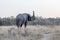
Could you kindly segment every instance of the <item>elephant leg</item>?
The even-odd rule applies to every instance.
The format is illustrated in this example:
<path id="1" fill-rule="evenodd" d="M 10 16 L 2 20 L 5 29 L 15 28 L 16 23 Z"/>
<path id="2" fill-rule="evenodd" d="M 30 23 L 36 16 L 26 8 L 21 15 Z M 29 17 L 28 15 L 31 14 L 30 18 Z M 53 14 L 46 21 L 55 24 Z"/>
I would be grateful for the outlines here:
<path id="1" fill-rule="evenodd" d="M 16 26 L 19 28 L 19 25 Z"/>
<path id="2" fill-rule="evenodd" d="M 16 24 L 19 29 L 19 21 L 16 21 Z"/>
<path id="3" fill-rule="evenodd" d="M 22 24 L 20 24 L 20 27 L 22 27 Z"/>
<path id="4" fill-rule="evenodd" d="M 26 21 L 24 24 L 26 29 L 27 23 Z"/>
<path id="5" fill-rule="evenodd" d="M 23 21 L 19 21 L 19 26 L 22 27 L 23 23 Z"/>
<path id="6" fill-rule="evenodd" d="M 24 27 L 25 36 L 27 32 L 26 30 L 27 22 L 24 23 L 25 29 Z"/>

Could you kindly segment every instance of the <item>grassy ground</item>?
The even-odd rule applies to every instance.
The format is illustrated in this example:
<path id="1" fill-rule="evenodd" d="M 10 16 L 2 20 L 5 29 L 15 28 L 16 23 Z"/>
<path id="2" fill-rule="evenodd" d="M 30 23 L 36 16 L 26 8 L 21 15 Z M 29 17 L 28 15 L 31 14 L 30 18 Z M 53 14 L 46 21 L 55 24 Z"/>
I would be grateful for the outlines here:
<path id="1" fill-rule="evenodd" d="M 15 26 L 0 26 L 0 40 L 60 40 L 60 26 L 41 26 L 38 25 L 34 26 L 27 26 L 26 30 L 25 28 L 24 30 L 24 25 L 22 28 L 18 28 Z"/>

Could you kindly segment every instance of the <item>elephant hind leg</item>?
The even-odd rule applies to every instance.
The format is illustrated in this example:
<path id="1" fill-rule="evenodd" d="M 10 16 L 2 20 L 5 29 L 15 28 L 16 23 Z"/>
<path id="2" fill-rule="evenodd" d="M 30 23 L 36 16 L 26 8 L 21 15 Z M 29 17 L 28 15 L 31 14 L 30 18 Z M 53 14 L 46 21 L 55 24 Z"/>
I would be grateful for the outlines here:
<path id="1" fill-rule="evenodd" d="M 19 29 L 19 22 L 17 20 L 16 24 Z"/>
<path id="2" fill-rule="evenodd" d="M 16 26 L 19 28 L 19 25 Z"/>
<path id="3" fill-rule="evenodd" d="M 23 24 L 20 24 L 20 26 L 21 28 Z"/>
<path id="4" fill-rule="evenodd" d="M 21 28 L 24 22 L 22 21 L 21 22 L 20 20 L 19 25 Z"/>

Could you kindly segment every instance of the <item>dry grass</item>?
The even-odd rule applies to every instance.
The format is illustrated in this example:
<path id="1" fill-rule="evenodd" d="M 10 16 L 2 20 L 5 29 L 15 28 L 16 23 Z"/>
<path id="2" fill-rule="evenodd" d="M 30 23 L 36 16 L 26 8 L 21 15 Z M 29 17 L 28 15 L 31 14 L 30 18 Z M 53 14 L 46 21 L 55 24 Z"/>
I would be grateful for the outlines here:
<path id="1" fill-rule="evenodd" d="M 20 28 L 18 28 L 15 26 L 0 26 L 0 40 L 60 40 L 60 26 L 41 26 L 38 25 L 34 26 L 27 26 L 27 28 L 25 30 L 24 27 Z"/>

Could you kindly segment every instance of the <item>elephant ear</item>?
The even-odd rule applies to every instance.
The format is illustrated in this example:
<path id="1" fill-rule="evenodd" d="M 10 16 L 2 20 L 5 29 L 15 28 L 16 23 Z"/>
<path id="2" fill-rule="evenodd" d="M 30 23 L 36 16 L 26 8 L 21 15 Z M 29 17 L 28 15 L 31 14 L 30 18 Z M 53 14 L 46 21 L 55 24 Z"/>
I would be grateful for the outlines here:
<path id="1" fill-rule="evenodd" d="M 28 15 L 28 21 L 31 21 L 31 17 L 32 16 Z"/>

